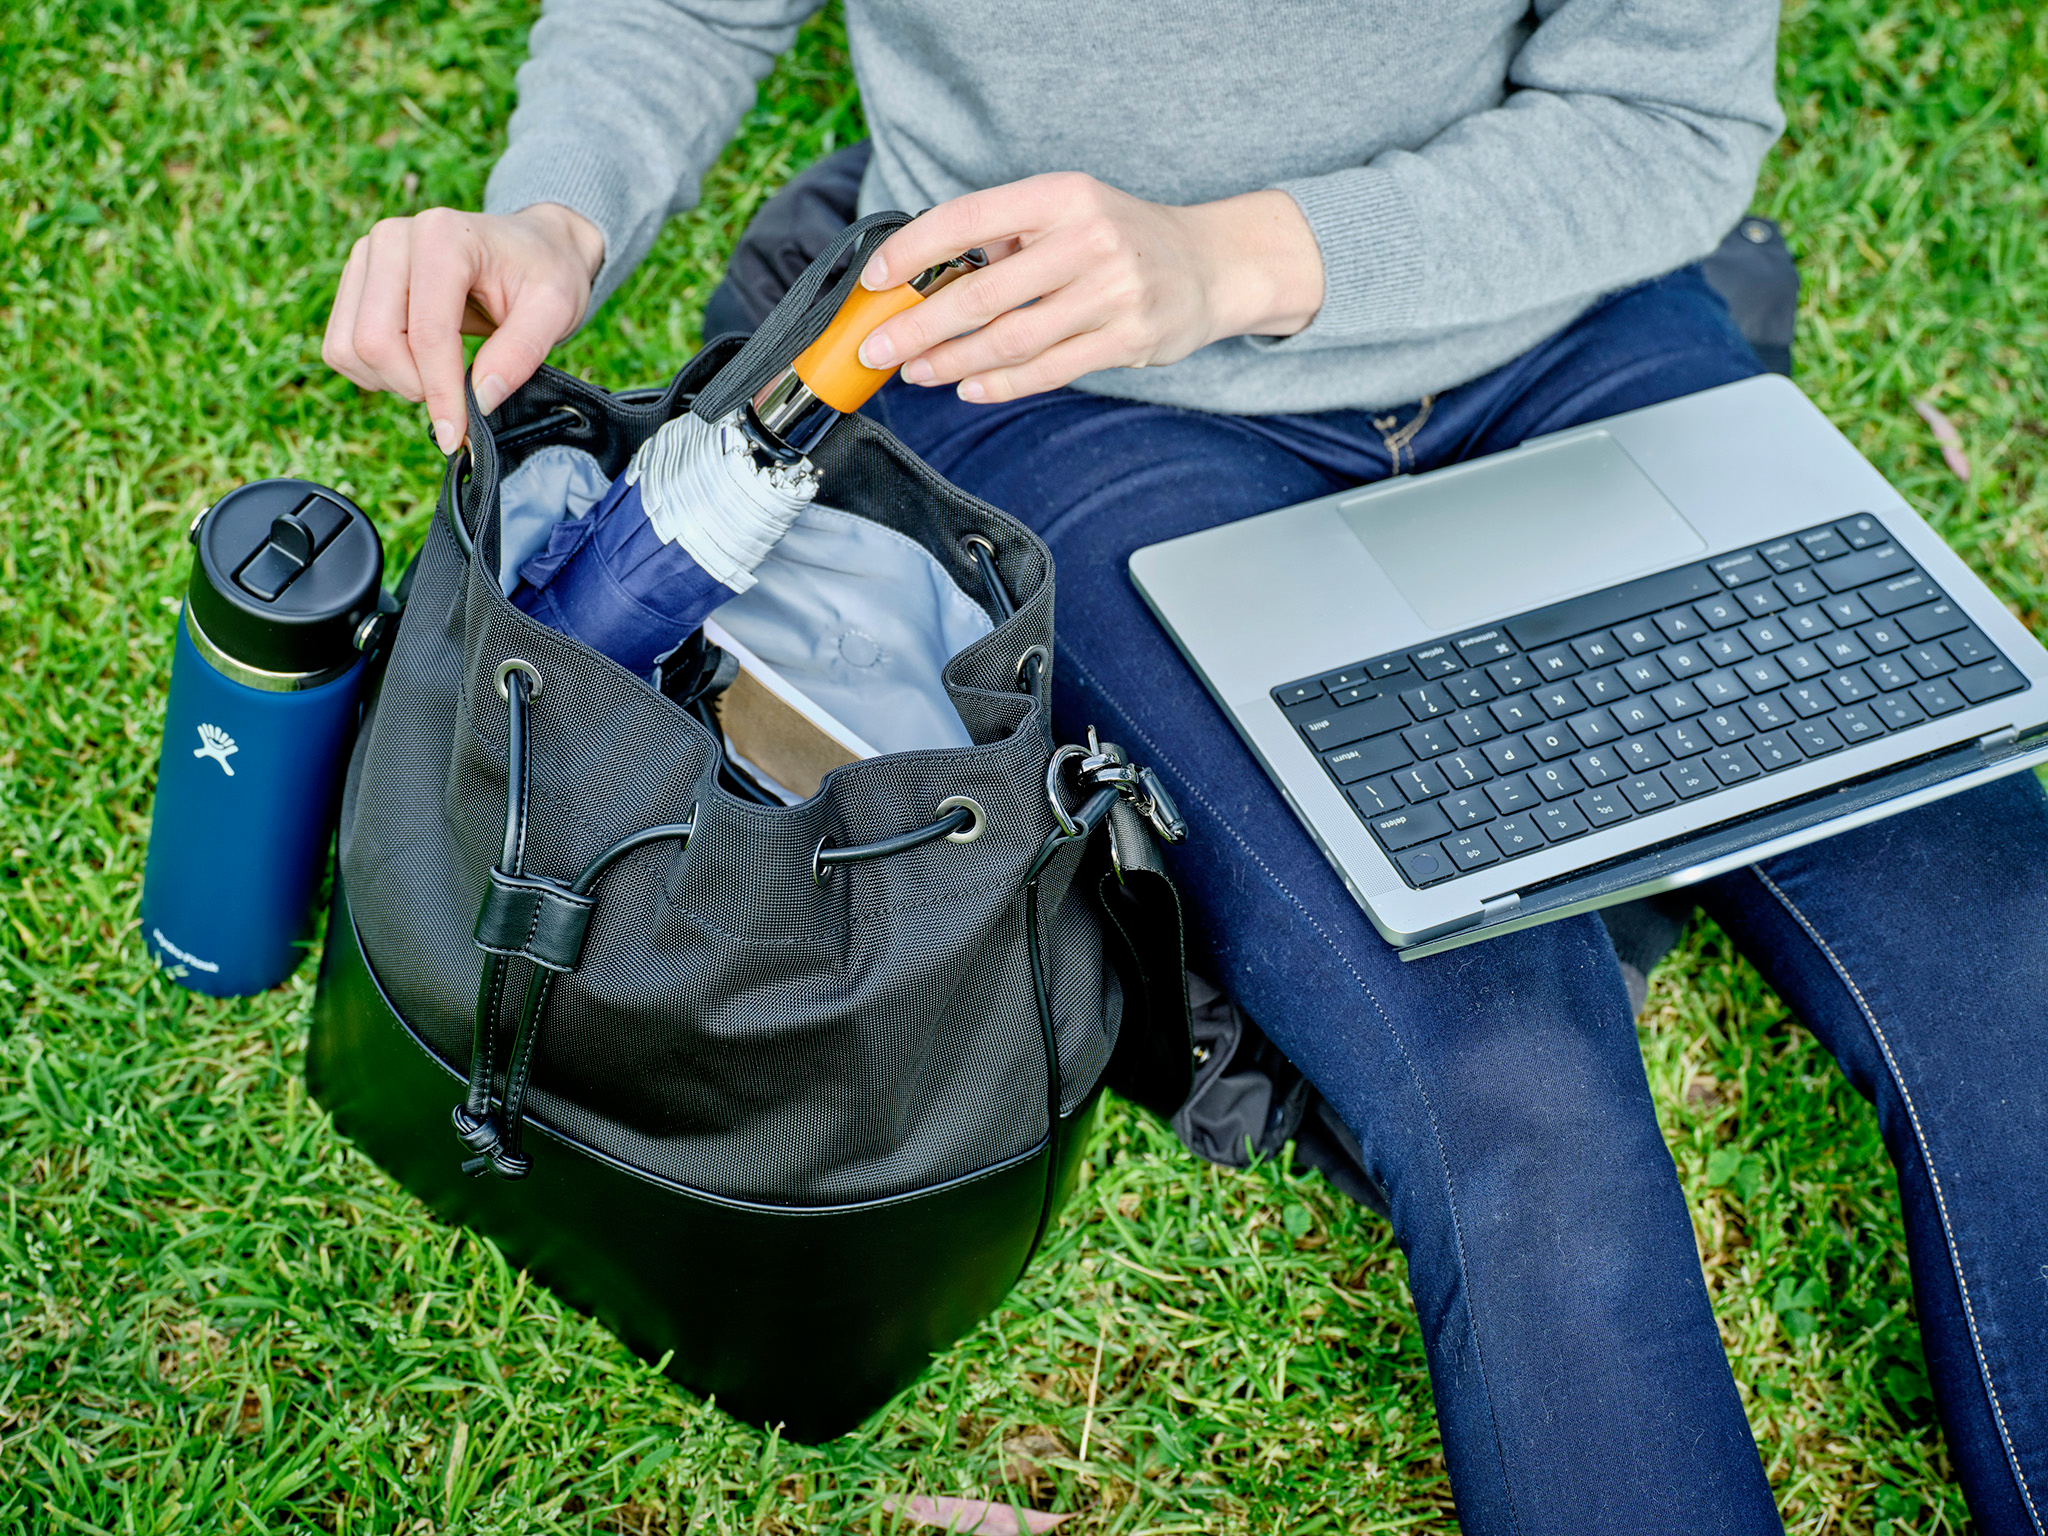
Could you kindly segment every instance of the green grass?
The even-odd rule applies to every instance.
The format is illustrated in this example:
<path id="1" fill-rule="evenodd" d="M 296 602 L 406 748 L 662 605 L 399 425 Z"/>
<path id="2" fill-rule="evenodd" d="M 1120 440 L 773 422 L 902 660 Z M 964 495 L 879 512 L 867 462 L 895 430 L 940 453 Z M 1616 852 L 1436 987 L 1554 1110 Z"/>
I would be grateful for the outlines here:
<path id="1" fill-rule="evenodd" d="M 1051 1248 L 1004 1308 L 862 1433 L 822 1448 L 790 1447 L 688 1399 L 466 1235 L 439 1225 L 336 1136 L 299 1079 L 310 977 L 248 1002 L 197 1000 L 155 978 L 132 931 L 187 521 L 238 480 L 289 472 L 335 483 L 373 509 L 400 552 L 419 541 L 438 467 L 417 408 L 360 394 L 320 366 L 317 340 L 343 254 L 371 219 L 439 202 L 474 204 L 508 112 L 529 0 L 295 6 L 290 0 L 23 0 L 0 15 L 0 1040 L 0 1530 L 115 1532 L 882 1531 L 888 1494 L 1000 1494 L 1081 1516 L 1066 1531 L 1390 1531 L 1451 1523 L 1420 1344 L 1385 1227 L 1309 1179 L 1208 1169 L 1140 1118 L 1114 1111 Z M 1769 165 L 1759 203 L 1786 222 L 1806 275 L 1800 382 L 2037 632 L 2048 626 L 2048 298 L 2042 273 L 2048 19 L 2016 4 L 1794 0 L 1782 58 L 1791 130 Z M 1965 1528 L 1925 1390 L 1892 1185 L 1871 1113 L 1721 937 L 1704 929 L 1657 976 L 1642 1039 L 1737 1374 L 1788 1522 L 1797 1531 L 1940 1532 Z M 795 167 L 860 131 L 835 21 L 810 27 L 690 215 L 561 361 L 611 385 L 661 378 L 691 350 L 701 304 L 745 215 Z M 1909 406 L 1930 393 L 1962 428 L 1976 474 L 1957 483 Z"/>

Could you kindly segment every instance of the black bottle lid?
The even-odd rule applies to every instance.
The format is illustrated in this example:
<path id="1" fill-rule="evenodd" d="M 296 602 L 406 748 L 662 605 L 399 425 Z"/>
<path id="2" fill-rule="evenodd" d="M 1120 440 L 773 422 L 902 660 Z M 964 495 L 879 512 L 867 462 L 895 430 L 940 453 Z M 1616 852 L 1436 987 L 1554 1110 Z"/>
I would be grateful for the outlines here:
<path id="1" fill-rule="evenodd" d="M 308 679 L 345 671 L 357 658 L 356 632 L 377 607 L 383 566 L 382 543 L 365 513 L 336 491 L 298 479 L 272 479 L 241 486 L 221 499 L 197 523 L 191 536 L 197 548 L 187 594 L 187 616 L 198 648 L 260 673 Z"/>

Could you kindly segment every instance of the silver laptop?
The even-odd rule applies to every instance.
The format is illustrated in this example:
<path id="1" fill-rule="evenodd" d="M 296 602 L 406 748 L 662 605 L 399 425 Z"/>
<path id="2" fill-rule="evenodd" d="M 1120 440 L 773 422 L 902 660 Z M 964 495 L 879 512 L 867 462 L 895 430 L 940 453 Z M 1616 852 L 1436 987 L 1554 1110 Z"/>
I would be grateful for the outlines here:
<path id="1" fill-rule="evenodd" d="M 1510 452 L 1289 507 L 1136 551 L 1129 566 L 1137 586 L 1387 941 L 1413 959 L 1601 906 L 1686 885 L 2048 760 L 2048 654 L 1790 381 L 1769 374 L 1531 441 Z"/>

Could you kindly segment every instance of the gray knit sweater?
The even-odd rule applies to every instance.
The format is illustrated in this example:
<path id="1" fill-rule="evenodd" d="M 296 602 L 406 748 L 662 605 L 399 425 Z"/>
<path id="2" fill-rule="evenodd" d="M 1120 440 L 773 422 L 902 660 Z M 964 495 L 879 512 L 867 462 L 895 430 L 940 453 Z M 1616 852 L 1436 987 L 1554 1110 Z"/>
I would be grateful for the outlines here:
<path id="1" fill-rule="evenodd" d="M 1227 339 L 1165 368 L 1097 372 L 1080 386 L 1107 394 L 1240 414 L 1389 406 L 1474 378 L 1564 327 L 1600 294 L 1667 271 L 1707 253 L 1745 210 L 1762 156 L 1783 124 L 1773 94 L 1776 0 L 1220 0 L 845 0 L 852 57 L 875 147 L 861 207 L 920 209 L 960 193 L 1051 170 L 1081 170 L 1143 198 L 1180 205 L 1276 186 L 1298 201 L 1320 245 L 1327 285 L 1320 313 L 1295 337 Z M 519 83 L 508 148 L 488 182 L 486 209 L 503 213 L 548 200 L 579 210 L 604 233 L 607 254 L 594 297 L 601 303 L 645 255 L 664 219 L 696 201 L 699 183 L 778 55 L 821 0 L 546 0 Z"/>

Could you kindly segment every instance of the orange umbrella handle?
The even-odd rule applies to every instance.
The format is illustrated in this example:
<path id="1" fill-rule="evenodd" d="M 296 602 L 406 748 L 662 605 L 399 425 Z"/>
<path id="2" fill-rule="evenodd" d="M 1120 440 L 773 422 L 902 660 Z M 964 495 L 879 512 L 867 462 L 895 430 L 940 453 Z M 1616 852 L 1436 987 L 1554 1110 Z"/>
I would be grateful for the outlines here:
<path id="1" fill-rule="evenodd" d="M 860 362 L 856 352 L 867 336 L 887 319 L 922 301 L 923 295 L 906 283 L 879 292 L 856 286 L 823 333 L 793 363 L 794 372 L 817 398 L 842 414 L 857 411 L 893 375 L 894 369 L 871 369 Z"/>

